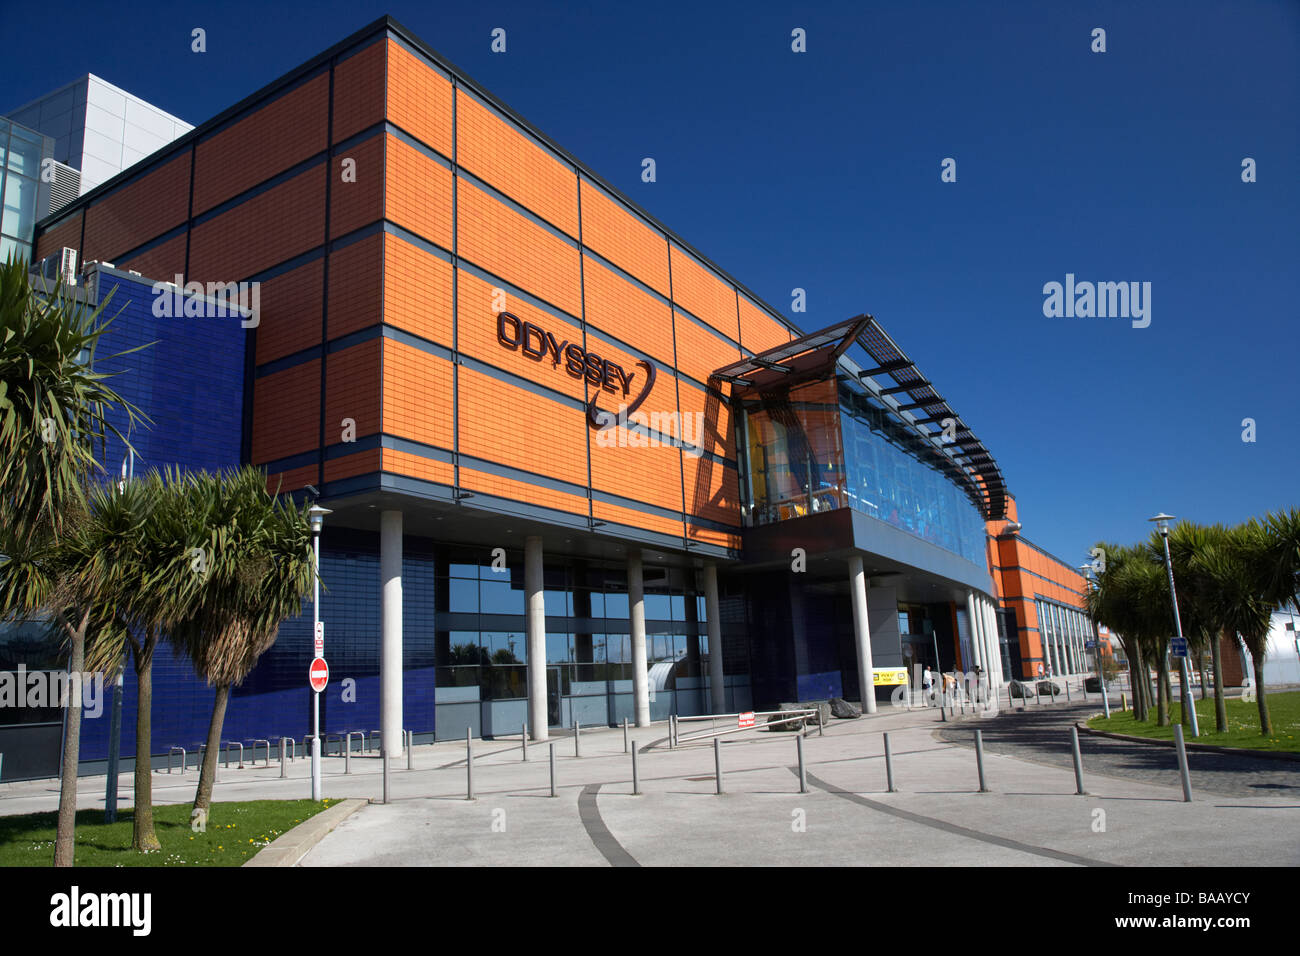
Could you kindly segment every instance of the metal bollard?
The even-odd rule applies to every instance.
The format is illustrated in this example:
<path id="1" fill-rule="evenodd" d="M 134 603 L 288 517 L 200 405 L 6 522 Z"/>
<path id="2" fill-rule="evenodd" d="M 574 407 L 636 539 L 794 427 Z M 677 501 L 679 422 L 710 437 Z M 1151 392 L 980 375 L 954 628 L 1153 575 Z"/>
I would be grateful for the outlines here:
<path id="1" fill-rule="evenodd" d="M 941 717 L 941 722 L 946 722 L 947 719 L 946 714 L 946 694 L 941 693 L 938 703 Z"/>
<path id="2" fill-rule="evenodd" d="M 350 774 L 350 752 L 351 754 L 350 740 L 351 734 L 349 733 L 345 740 L 346 745 L 344 749 L 345 771 L 345 775 Z"/>
<path id="3" fill-rule="evenodd" d="M 675 729 L 675 715 L 670 714 L 668 731 L 669 735 L 669 745 L 670 749 L 674 749 L 676 736 Z"/>
<path id="4" fill-rule="evenodd" d="M 633 795 L 640 795 L 637 756 L 635 741 L 631 741 L 631 747 L 632 769 L 632 777 Z M 625 719 L 625 731 L 626 729 L 626 717 Z"/>
<path id="5" fill-rule="evenodd" d="M 473 772 L 473 756 L 471 738 L 471 731 L 467 727 L 466 736 L 467 783 L 467 800 L 474 800 Z"/>
<path id="6" fill-rule="evenodd" d="M 629 736 L 628 719 L 625 715 L 623 722 L 623 727 L 624 749 L 625 753 L 629 753 Z"/>
<path id="7" fill-rule="evenodd" d="M 724 792 L 720 751 L 720 739 L 715 737 L 714 742 L 715 766 L 716 793 L 720 795 Z"/>
<path id="8" fill-rule="evenodd" d="M 380 751 L 382 770 L 383 802 L 385 805 L 389 803 L 389 788 L 388 763 L 386 747 L 381 742 Z"/>
<path id="9" fill-rule="evenodd" d="M 527 749 L 528 743 L 527 726 L 526 721 L 521 727 L 522 753 L 522 762 L 528 762 Z"/>
<path id="10" fill-rule="evenodd" d="M 800 793 L 807 793 L 806 769 L 802 734 L 796 736 L 798 766 L 799 770 Z"/>
<path id="11" fill-rule="evenodd" d="M 580 722 L 575 719 L 574 724 L 575 754 L 575 758 L 581 758 L 580 745 Z"/>
<path id="12" fill-rule="evenodd" d="M 553 798 L 557 796 L 556 787 L 555 743 L 551 742 L 549 748 L 550 778 L 550 796 Z"/>
<path id="13" fill-rule="evenodd" d="M 1176 747 L 1183 792 L 1184 802 L 1192 802 L 1192 796 L 1190 778 L 1185 745 L 1181 724 L 1174 724 L 1174 730 Z"/>
<path id="14" fill-rule="evenodd" d="M 975 745 L 977 760 L 977 766 L 979 781 L 979 792 L 984 793 L 989 792 L 986 783 L 984 767 L 984 759 L 982 743 L 982 732 L 978 729 L 974 731 L 975 737 Z"/>
<path id="15" fill-rule="evenodd" d="M 287 749 L 285 745 L 287 738 L 280 738 L 280 778 L 283 779 L 287 777 L 287 764 L 286 760 L 287 754 Z"/>
<path id="16" fill-rule="evenodd" d="M 406 738 L 407 770 L 413 770 L 413 749 L 414 731 L 405 731 Z"/>
<path id="17" fill-rule="evenodd" d="M 1065 682 L 1067 702 L 1071 701 L 1070 683 L 1068 679 Z"/>
<path id="18" fill-rule="evenodd" d="M 892 753 L 889 734 L 885 732 L 884 737 L 884 751 L 887 781 L 887 792 L 897 792 L 894 783 L 894 778 L 892 760 Z"/>
<path id="19" fill-rule="evenodd" d="M 824 732 L 823 715 L 820 706 L 818 706 L 818 733 L 819 737 L 824 736 Z"/>
<path id="20" fill-rule="evenodd" d="M 1077 795 L 1086 795 L 1083 779 L 1083 774 L 1079 739 L 1077 727 L 1071 726 L 1072 744 L 1072 752 L 1074 769 L 1076 781 L 1076 791 Z"/>

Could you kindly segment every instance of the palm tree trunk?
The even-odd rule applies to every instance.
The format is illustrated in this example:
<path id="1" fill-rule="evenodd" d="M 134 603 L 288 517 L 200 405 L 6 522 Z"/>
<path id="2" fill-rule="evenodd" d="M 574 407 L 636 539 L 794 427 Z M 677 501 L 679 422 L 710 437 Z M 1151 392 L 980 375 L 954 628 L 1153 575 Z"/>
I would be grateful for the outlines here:
<path id="1" fill-rule="evenodd" d="M 202 811 L 202 816 L 205 820 L 209 808 L 218 762 L 218 754 L 230 688 L 228 684 L 216 686 L 216 693 L 207 738 L 207 744 L 193 807 L 195 811 Z"/>
<path id="2" fill-rule="evenodd" d="M 1198 663 L 1201 680 L 1201 694 L 1200 699 L 1203 700 L 1207 699 L 1209 681 L 1205 655 L 1203 650 L 1198 651 Z"/>
<path id="3" fill-rule="evenodd" d="M 1194 706 L 1194 699 L 1191 688 L 1188 682 L 1188 668 L 1180 664 L 1178 669 L 1180 696 L 1180 723 L 1186 728 L 1190 730 L 1190 717 L 1189 708 Z"/>
<path id="4" fill-rule="evenodd" d="M 153 826 L 151 783 L 152 774 L 151 747 L 152 659 L 157 640 L 157 634 L 150 631 L 136 648 L 135 668 L 137 677 L 137 695 L 136 743 L 134 777 L 133 849 L 143 852 L 152 852 L 162 849 Z"/>
<path id="5" fill-rule="evenodd" d="M 59 806 L 56 831 L 54 866 L 74 866 L 75 846 L 76 790 L 79 765 L 79 743 L 82 712 L 80 701 L 69 697 L 66 732 L 62 755 L 62 769 Z M 84 667 L 85 635 L 90 612 L 86 609 L 76 630 L 69 628 L 71 641 L 69 673 L 79 680 Z"/>
<path id="6" fill-rule="evenodd" d="M 1222 674 L 1221 659 L 1221 648 L 1222 632 L 1211 641 L 1211 652 L 1214 677 L 1215 710 L 1216 718 L 1216 733 L 1226 733 L 1228 729 Z"/>
<path id="7" fill-rule="evenodd" d="M 1134 719 L 1139 722 L 1146 719 L 1146 712 L 1145 699 L 1142 686 L 1144 682 L 1140 679 L 1138 666 L 1135 657 L 1130 656 L 1129 660 L 1130 684 L 1133 700 L 1133 707 Z"/>
<path id="8" fill-rule="evenodd" d="M 1266 700 L 1265 689 L 1263 681 L 1263 653 L 1252 652 L 1253 669 L 1255 678 L 1256 700 L 1260 718 L 1261 734 L 1266 737 L 1272 735 L 1271 722 Z M 1265 648 L 1261 646 L 1258 650 L 1262 652 Z"/>
<path id="9" fill-rule="evenodd" d="M 1162 658 L 1157 667 L 1157 686 L 1156 690 L 1157 700 L 1157 725 L 1161 727 L 1170 726 L 1170 699 L 1168 693 L 1169 675 Z"/>

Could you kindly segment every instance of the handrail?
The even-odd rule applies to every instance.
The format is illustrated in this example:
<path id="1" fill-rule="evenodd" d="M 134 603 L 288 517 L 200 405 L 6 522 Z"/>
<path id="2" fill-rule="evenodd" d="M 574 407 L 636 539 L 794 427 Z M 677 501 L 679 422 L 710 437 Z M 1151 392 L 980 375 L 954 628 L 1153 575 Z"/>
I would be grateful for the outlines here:
<path id="1" fill-rule="evenodd" d="M 819 716 L 820 711 L 817 707 L 792 711 L 743 712 L 747 714 L 752 713 L 755 719 L 754 725 L 744 727 L 738 726 L 720 730 L 712 730 L 699 732 L 685 736 L 678 734 L 675 741 L 679 744 L 691 741 L 707 739 L 745 731 L 772 727 L 796 721 L 805 721 Z M 741 713 L 717 715 L 702 715 L 675 718 L 678 723 L 691 720 L 715 720 L 734 717 L 738 719 Z M 766 721 L 760 724 L 757 718 L 764 717 L 772 717 L 782 715 L 782 719 Z"/>

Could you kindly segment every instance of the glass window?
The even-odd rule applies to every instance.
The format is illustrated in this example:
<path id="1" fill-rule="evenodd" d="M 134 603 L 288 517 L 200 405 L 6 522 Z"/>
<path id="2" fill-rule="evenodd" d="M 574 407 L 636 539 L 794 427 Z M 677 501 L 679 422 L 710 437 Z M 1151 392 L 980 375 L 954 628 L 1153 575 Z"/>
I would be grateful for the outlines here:
<path id="1" fill-rule="evenodd" d="M 481 600 L 481 612 L 485 614 L 514 614 L 521 615 L 525 613 L 525 596 L 522 588 L 513 588 L 508 580 L 491 581 L 485 580 L 478 584 Z"/>
<path id="2" fill-rule="evenodd" d="M 3 203 L 3 217 L 0 221 L 0 230 L 9 235 L 22 239 L 30 237 L 34 229 L 37 194 L 37 184 L 35 180 L 31 180 L 10 173 L 6 178 Z"/>
<path id="3" fill-rule="evenodd" d="M 646 620 L 665 621 L 672 620 L 672 613 L 670 597 L 666 594 L 656 594 L 646 593 L 644 597 L 644 615 Z"/>
<path id="4" fill-rule="evenodd" d="M 479 586 L 477 580 L 469 580 L 458 578 L 452 578 L 449 582 L 449 611 L 456 613 L 475 613 L 479 611 L 479 599 L 478 590 Z"/>
<path id="5" fill-rule="evenodd" d="M 629 600 L 626 592 L 610 592 L 606 591 L 604 595 L 605 617 L 622 620 L 627 620 L 630 616 Z"/>
<path id="6" fill-rule="evenodd" d="M 562 617 L 573 616 L 573 603 L 571 594 L 566 590 L 548 590 L 544 590 L 545 613 L 549 616 Z"/>
<path id="7" fill-rule="evenodd" d="M 8 158 L 8 167 L 11 171 L 16 172 L 35 180 L 39 175 L 39 168 L 41 157 L 41 140 L 39 136 L 24 132 L 20 127 L 12 127 Z"/>
<path id="8" fill-rule="evenodd" d="M 485 655 L 492 664 L 505 664 L 526 663 L 526 639 L 522 633 L 510 632 L 491 632 L 485 631 L 480 634 L 479 640 Z"/>
<path id="9" fill-rule="evenodd" d="M 572 637 L 566 633 L 546 633 L 546 650 L 548 663 L 565 663 L 573 660 Z"/>

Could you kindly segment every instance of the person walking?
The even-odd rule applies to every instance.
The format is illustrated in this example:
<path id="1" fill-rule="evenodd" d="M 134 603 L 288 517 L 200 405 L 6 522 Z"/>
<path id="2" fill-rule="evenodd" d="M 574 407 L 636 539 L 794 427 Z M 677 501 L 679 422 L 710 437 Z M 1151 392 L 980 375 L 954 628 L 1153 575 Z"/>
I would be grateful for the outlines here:
<path id="1" fill-rule="evenodd" d="M 931 701 L 934 699 L 933 688 L 933 675 L 929 665 L 927 664 L 924 671 L 923 678 L 923 683 L 926 697 Z"/>

